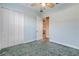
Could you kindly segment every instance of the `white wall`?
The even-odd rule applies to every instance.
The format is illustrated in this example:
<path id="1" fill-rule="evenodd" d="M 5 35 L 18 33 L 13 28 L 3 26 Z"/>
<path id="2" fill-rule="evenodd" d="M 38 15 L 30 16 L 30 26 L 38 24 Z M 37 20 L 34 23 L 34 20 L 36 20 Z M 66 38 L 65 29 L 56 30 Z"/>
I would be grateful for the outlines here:
<path id="1" fill-rule="evenodd" d="M 37 40 L 37 19 L 40 19 L 39 15 L 40 17 L 39 13 L 29 10 L 30 9 L 25 9 L 24 12 L 24 41 L 27 42 L 31 42 Z"/>
<path id="2" fill-rule="evenodd" d="M 36 15 L 27 15 L 30 13 L 25 13 L 24 18 L 24 41 L 27 42 L 35 41 L 36 39 L 36 18 L 37 20 Z"/>
<path id="3" fill-rule="evenodd" d="M 79 49 L 79 5 L 74 5 L 74 6 L 61 10 L 54 13 L 51 12 L 51 13 L 44 14 L 47 15 L 50 17 L 50 23 L 49 28 L 50 26 L 49 31 L 49 37 L 51 42 L 54 42 L 65 45 Z"/>

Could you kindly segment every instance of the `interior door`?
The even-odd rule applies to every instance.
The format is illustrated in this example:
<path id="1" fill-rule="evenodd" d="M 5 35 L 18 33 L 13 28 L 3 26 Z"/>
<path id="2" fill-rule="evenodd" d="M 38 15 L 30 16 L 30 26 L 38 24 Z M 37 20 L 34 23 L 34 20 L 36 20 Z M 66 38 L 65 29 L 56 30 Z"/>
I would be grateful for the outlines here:
<path id="1" fill-rule="evenodd" d="M 42 40 L 43 39 L 42 35 L 43 31 L 42 32 L 43 28 L 43 27 L 42 23 L 43 25 L 42 18 L 41 17 L 37 17 L 37 31 L 36 29 L 37 36 L 37 40 Z"/>
<path id="2" fill-rule="evenodd" d="M 40 40 L 41 42 L 45 42 L 45 43 L 49 41 L 49 17 L 47 17 L 41 18 L 37 17 L 37 40 Z"/>

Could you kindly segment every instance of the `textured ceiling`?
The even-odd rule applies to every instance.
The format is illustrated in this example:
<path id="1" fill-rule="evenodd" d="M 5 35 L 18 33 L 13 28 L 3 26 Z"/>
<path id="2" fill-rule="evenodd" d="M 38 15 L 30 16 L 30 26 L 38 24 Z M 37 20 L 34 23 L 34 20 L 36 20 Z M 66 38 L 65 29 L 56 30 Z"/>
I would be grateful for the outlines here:
<path id="1" fill-rule="evenodd" d="M 77 5 L 79 3 L 58 3 L 60 4 L 56 4 L 56 6 L 52 8 L 48 9 L 47 8 L 44 12 L 52 11 L 56 11 L 68 8 L 74 5 Z M 37 12 L 40 12 L 40 8 L 35 8 L 30 5 L 33 3 L 24 3 L 20 4 L 23 5 L 26 9 L 27 7 Z"/>

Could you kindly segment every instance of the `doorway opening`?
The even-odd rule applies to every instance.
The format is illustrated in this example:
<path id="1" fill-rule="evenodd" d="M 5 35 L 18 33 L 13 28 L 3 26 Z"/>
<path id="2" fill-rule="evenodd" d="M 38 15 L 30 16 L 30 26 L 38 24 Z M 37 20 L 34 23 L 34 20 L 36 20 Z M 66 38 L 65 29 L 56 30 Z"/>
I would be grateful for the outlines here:
<path id="1" fill-rule="evenodd" d="M 43 38 L 43 42 L 47 43 L 49 40 L 49 16 L 47 16 L 43 18 L 43 35 L 42 33 Z"/>

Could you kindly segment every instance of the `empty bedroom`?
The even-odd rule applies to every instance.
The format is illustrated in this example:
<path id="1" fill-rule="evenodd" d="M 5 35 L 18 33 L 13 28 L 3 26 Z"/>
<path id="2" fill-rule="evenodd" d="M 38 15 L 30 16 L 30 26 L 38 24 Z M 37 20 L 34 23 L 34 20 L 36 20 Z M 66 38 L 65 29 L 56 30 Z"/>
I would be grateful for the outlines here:
<path id="1" fill-rule="evenodd" d="M 0 56 L 79 56 L 79 3 L 0 3 Z"/>

